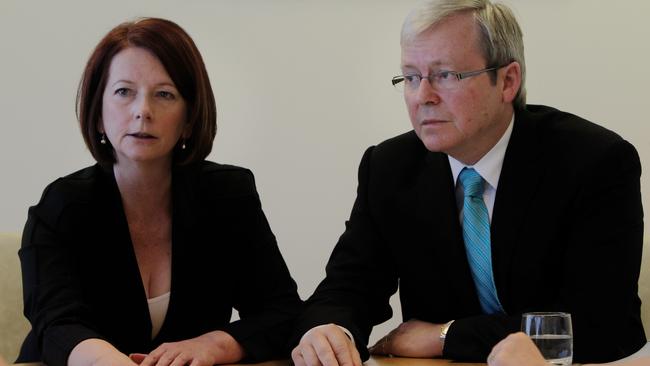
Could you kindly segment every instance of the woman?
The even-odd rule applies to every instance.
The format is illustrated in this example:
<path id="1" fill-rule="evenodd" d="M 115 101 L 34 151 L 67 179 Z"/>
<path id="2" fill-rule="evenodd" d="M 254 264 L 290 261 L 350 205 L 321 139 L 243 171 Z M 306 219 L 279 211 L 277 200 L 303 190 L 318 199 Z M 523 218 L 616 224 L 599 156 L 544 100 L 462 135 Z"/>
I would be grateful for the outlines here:
<path id="1" fill-rule="evenodd" d="M 538 349 L 527 335 L 521 332 L 511 334 L 494 347 L 488 358 L 488 366 L 547 366 L 550 364 L 546 362 Z M 635 359 L 617 362 L 621 366 L 646 366 L 650 365 L 650 356 L 643 356 Z M 596 366 L 596 363 L 591 366 Z"/>
<path id="2" fill-rule="evenodd" d="M 261 360 L 283 356 L 285 335 L 301 306 L 296 287 L 283 260 L 262 209 L 250 170 L 206 161 L 216 132 L 216 110 L 212 91 L 202 58 L 190 36 L 173 21 L 150 18 L 118 25 L 100 41 L 86 65 L 77 95 L 77 113 L 83 137 L 97 164 L 57 180 L 47 187 L 38 205 L 30 208 L 20 252 L 23 273 L 25 312 L 32 325 L 17 361 L 42 361 L 49 365 L 135 365 L 134 359 L 142 365 L 206 365 Z M 238 309 L 241 320 L 230 323 L 232 307 Z"/>

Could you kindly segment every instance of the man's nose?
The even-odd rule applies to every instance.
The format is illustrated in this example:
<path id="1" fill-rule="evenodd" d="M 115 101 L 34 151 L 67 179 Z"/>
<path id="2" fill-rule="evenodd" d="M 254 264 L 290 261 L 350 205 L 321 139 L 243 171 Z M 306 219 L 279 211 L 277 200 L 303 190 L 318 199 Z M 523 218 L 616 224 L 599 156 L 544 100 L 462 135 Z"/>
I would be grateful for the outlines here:
<path id="1" fill-rule="evenodd" d="M 428 78 L 423 77 L 421 80 L 419 85 L 416 91 L 416 96 L 419 104 L 436 104 L 440 103 L 440 96 L 438 92 L 434 86 Z"/>

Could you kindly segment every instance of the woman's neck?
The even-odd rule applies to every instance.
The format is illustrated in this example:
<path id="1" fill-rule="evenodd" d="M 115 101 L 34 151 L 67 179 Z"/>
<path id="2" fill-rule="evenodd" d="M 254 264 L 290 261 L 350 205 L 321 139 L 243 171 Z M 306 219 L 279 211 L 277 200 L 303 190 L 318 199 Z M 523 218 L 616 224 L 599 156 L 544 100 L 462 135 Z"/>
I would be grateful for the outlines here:
<path id="1" fill-rule="evenodd" d="M 152 210 L 157 211 L 163 209 L 169 209 L 171 206 L 171 162 L 159 164 L 122 164 L 118 162 L 113 167 L 115 178 L 126 210 L 140 212 L 144 214 Z"/>

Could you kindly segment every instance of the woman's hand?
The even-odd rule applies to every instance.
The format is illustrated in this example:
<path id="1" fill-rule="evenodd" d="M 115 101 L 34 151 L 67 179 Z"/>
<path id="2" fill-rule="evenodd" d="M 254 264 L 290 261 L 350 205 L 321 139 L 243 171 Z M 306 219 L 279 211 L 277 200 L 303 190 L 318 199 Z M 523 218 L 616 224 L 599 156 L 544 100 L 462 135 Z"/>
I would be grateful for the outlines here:
<path id="1" fill-rule="evenodd" d="M 94 338 L 90 338 L 83 341 L 73 348 L 68 358 L 67 366 L 137 366 L 129 357 L 119 351 L 109 343 L 103 340 Z"/>
<path id="2" fill-rule="evenodd" d="M 222 331 L 214 331 L 191 339 L 178 342 L 164 343 L 147 355 L 140 364 L 142 366 L 182 366 L 186 365 L 195 366 L 211 366 L 216 364 L 229 363 L 234 363 L 240 361 L 244 355 L 243 349 L 235 339 L 227 333 Z"/>

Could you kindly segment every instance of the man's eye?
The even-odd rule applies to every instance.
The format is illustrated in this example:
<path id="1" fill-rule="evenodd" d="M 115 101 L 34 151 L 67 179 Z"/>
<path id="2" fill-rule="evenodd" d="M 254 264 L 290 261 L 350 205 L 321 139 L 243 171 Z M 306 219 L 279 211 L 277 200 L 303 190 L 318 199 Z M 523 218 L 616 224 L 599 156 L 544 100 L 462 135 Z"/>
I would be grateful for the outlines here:
<path id="1" fill-rule="evenodd" d="M 407 83 L 413 83 L 418 81 L 419 79 L 420 78 L 416 75 L 404 75 L 404 78 Z"/>
<path id="2" fill-rule="evenodd" d="M 447 71 L 442 71 L 438 73 L 437 72 L 438 79 L 442 80 L 446 80 L 452 76 L 451 72 Z"/>

